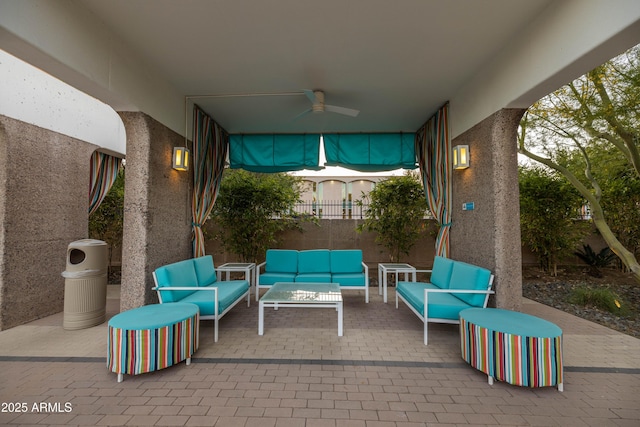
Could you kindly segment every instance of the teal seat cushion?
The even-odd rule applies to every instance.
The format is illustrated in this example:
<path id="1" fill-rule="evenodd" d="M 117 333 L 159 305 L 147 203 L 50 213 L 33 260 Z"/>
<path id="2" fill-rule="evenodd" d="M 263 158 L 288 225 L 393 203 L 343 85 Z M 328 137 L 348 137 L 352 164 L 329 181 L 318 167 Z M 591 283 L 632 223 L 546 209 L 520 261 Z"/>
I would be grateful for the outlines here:
<path id="1" fill-rule="evenodd" d="M 146 330 L 157 329 L 175 324 L 194 316 L 198 313 L 198 308 L 195 304 L 175 303 L 170 304 L 156 304 L 148 305 L 136 308 L 119 313 L 112 317 L 108 322 L 108 326 L 115 328 L 127 330 Z"/>
<path id="2" fill-rule="evenodd" d="M 524 313 L 508 310 L 493 308 L 488 309 L 478 308 L 470 308 L 460 313 L 460 317 L 478 326 L 494 331 L 499 331 L 503 333 L 528 337 L 547 338 L 554 338 L 562 335 L 562 331 L 560 327 L 549 321 Z"/>
<path id="3" fill-rule="evenodd" d="M 297 271 L 298 275 L 302 274 L 317 273 L 331 273 L 330 252 L 328 249 L 318 249 L 316 250 L 309 250 L 299 251 L 298 256 L 298 264 Z"/>
<path id="4" fill-rule="evenodd" d="M 260 285 L 272 285 L 277 282 L 294 282 L 295 280 L 296 274 L 292 273 L 277 273 L 264 273 L 259 276 L 259 281 Z"/>
<path id="5" fill-rule="evenodd" d="M 266 257 L 265 272 L 270 273 L 289 273 L 296 274 L 298 266 L 298 251 L 294 250 L 276 249 L 269 249 L 266 253 Z"/>
<path id="6" fill-rule="evenodd" d="M 429 283 L 415 282 L 398 282 L 396 288 L 396 292 L 402 296 L 418 313 L 423 314 L 424 312 L 424 289 L 429 287 L 433 288 L 434 286 Z"/>
<path id="7" fill-rule="evenodd" d="M 363 269 L 362 264 L 363 255 L 361 250 L 332 250 L 330 253 L 330 263 L 331 273 L 335 274 L 350 273 L 362 273 Z"/>
<path id="8" fill-rule="evenodd" d="M 221 313 L 231 306 L 231 304 L 249 290 L 249 283 L 245 280 L 233 280 L 229 281 L 221 281 L 206 288 L 218 287 L 218 313 Z M 181 301 L 195 304 L 199 306 L 201 316 L 210 316 L 214 315 L 214 291 L 196 291 Z"/>
<path id="9" fill-rule="evenodd" d="M 450 259 L 439 256 L 435 256 L 431 276 L 429 281 L 438 287 L 438 288 L 445 289 L 449 288 L 450 281 L 453 268 L 454 261 Z"/>
<path id="10" fill-rule="evenodd" d="M 453 320 L 458 320 L 459 313 L 461 310 L 469 308 L 469 305 L 452 295 L 447 293 L 430 293 L 429 296 L 427 317 L 431 318 L 435 318 Z M 415 282 L 399 282 L 397 286 L 397 292 L 404 297 L 411 306 L 419 313 L 424 314 L 424 289 L 433 289 L 433 285 L 427 283 Z"/>
<path id="11" fill-rule="evenodd" d="M 330 273 L 307 273 L 305 274 L 298 274 L 295 278 L 295 282 L 300 282 L 321 283 L 332 283 L 332 277 Z"/>
<path id="12" fill-rule="evenodd" d="M 338 283 L 342 286 L 365 286 L 365 278 L 363 273 L 345 273 L 341 274 L 332 274 L 332 279 L 330 280 L 334 283 Z"/>
<path id="13" fill-rule="evenodd" d="M 447 293 L 430 293 L 428 297 L 429 298 L 428 305 L 428 317 L 432 318 L 454 320 L 459 320 L 459 312 L 470 307 L 469 305 L 452 295 Z"/>
<path id="14" fill-rule="evenodd" d="M 456 261 L 454 264 L 450 282 L 450 289 L 481 290 L 488 290 L 490 279 L 491 274 L 489 270 L 476 266 L 462 262 Z M 486 294 L 453 294 L 458 298 L 470 305 L 476 307 L 483 307 L 486 299 Z"/>
<path id="15" fill-rule="evenodd" d="M 181 261 L 161 267 L 155 270 L 156 278 L 158 287 L 194 287 L 198 285 L 198 280 L 192 259 Z M 163 303 L 180 301 L 191 294 L 194 291 L 165 291 L 161 293 Z"/>
<path id="16" fill-rule="evenodd" d="M 198 286 L 207 286 L 213 283 L 217 280 L 213 259 L 211 255 L 205 255 L 207 256 L 200 257 L 193 259 L 193 263 L 198 281 Z"/>

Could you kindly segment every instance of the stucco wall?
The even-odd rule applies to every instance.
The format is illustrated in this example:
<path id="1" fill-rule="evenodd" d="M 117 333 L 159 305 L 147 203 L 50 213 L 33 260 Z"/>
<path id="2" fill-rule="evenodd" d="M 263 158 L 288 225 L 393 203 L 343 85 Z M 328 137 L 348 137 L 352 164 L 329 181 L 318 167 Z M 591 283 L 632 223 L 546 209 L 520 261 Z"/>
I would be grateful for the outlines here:
<path id="1" fill-rule="evenodd" d="M 156 292 L 151 290 L 153 286 L 152 272 L 159 266 L 192 257 L 191 240 L 191 213 L 192 169 L 187 172 L 180 172 L 172 169 L 171 157 L 174 146 L 184 146 L 184 138 L 142 112 L 121 113 L 127 136 L 127 150 L 125 178 L 125 203 L 122 256 L 121 311 L 157 302 Z"/>
<path id="2" fill-rule="evenodd" d="M 9 328 L 62 311 L 64 299 L 64 278 L 60 275 L 66 268 L 66 254 L 69 243 L 87 237 L 88 215 L 89 158 L 97 146 L 0 115 L 0 225 L 0 291 L 0 330 Z"/>

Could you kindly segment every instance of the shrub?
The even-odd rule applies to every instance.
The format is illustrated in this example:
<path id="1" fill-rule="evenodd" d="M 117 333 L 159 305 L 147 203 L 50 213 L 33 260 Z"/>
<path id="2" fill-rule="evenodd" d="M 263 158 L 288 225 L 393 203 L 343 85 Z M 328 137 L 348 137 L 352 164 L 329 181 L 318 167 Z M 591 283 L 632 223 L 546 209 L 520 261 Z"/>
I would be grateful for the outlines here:
<path id="1" fill-rule="evenodd" d="M 588 245 L 583 245 L 583 249 L 573 253 L 577 256 L 589 266 L 589 274 L 595 277 L 603 277 L 600 268 L 610 266 L 618 257 L 613 253 L 609 247 L 606 247 L 597 253 Z"/>
<path id="2" fill-rule="evenodd" d="M 586 286 L 581 286 L 572 290 L 569 300 L 572 304 L 580 305 L 585 307 L 590 306 L 613 313 L 620 316 L 624 316 L 628 314 L 629 310 L 627 306 L 620 298 L 617 294 L 610 289 L 604 287 L 602 288 L 593 288 Z"/>

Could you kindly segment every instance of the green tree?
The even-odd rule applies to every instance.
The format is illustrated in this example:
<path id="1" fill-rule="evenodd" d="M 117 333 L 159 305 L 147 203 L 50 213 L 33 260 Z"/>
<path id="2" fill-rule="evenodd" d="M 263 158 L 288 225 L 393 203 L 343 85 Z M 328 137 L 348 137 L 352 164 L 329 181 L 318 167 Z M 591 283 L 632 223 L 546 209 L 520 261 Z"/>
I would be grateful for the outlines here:
<path id="1" fill-rule="evenodd" d="M 640 177 L 640 109 L 640 44 L 621 55 L 600 66 L 537 102 L 523 115 L 518 141 L 520 153 L 559 172 L 575 187 L 590 206 L 593 222 L 610 248 L 640 283 L 640 265 L 633 251 L 626 247 L 612 227 L 614 211 L 608 217 L 604 208 L 608 206 L 619 212 L 639 209 L 636 198 L 620 198 L 618 202 L 625 204 L 625 209 L 608 201 L 617 192 L 607 187 L 616 187 L 602 177 L 607 176 L 606 162 L 598 162 L 596 153 L 607 152 L 618 161 L 626 164 L 626 169 L 635 179 Z M 568 162 L 573 156 L 581 156 L 581 162 Z M 581 164 L 583 173 L 576 171 L 571 165 Z"/>
<path id="2" fill-rule="evenodd" d="M 364 201 L 368 201 L 368 207 L 365 211 L 365 218 L 363 223 L 358 226 L 357 230 L 361 232 L 366 230 L 377 233 L 376 242 L 389 250 L 391 262 L 399 262 L 402 254 L 408 255 L 411 249 L 424 231 L 424 216 L 429 212 L 423 187 L 417 175 L 410 172 L 402 176 L 389 178 L 378 183 L 372 191 L 361 200 L 356 202 L 362 206 Z"/>
<path id="3" fill-rule="evenodd" d="M 113 252 L 113 247 L 122 247 L 123 231 L 124 199 L 125 172 L 124 167 L 119 170 L 116 180 L 96 211 L 89 216 L 89 227 L 88 234 L 90 238 L 104 241 L 108 244 L 109 270 L 111 270 L 111 263 Z"/>
<path id="4" fill-rule="evenodd" d="M 236 254 L 245 262 L 257 262 L 263 258 L 268 248 L 277 246 L 280 232 L 289 229 L 300 229 L 299 222 L 309 217 L 293 213 L 293 209 L 300 198 L 302 179 L 285 173 L 267 174 L 258 174 L 239 169 L 226 169 L 224 173 L 219 193 L 211 214 L 211 219 L 218 227 L 218 231 L 214 237 L 220 240 L 224 247 Z"/>
<path id="5" fill-rule="evenodd" d="M 579 193 L 560 176 L 540 167 L 520 168 L 519 178 L 520 200 L 520 217 L 522 242 L 528 246 L 537 257 L 541 267 L 556 276 L 558 261 L 574 252 L 578 244 L 589 232 L 589 224 L 584 221 L 577 221 L 577 216 L 583 200 Z"/>

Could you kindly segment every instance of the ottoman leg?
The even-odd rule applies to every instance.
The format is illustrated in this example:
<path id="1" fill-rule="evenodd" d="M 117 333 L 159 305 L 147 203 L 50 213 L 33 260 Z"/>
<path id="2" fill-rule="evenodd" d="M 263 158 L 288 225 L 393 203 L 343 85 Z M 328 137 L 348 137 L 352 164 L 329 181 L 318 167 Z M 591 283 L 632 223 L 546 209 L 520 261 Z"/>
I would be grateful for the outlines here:
<path id="1" fill-rule="evenodd" d="M 123 381 L 123 375 L 122 373 L 118 373 L 117 376 L 117 382 L 119 383 Z"/>
<path id="2" fill-rule="evenodd" d="M 493 385 L 494 381 L 494 378 L 492 376 L 488 375 L 488 383 L 489 385 Z"/>
<path id="3" fill-rule="evenodd" d="M 186 365 L 190 365 L 191 363 L 191 358 L 187 358 L 186 361 Z"/>
<path id="4" fill-rule="evenodd" d="M 559 383 L 558 386 L 558 390 L 559 392 L 563 392 L 563 383 Z"/>

